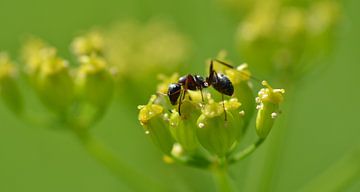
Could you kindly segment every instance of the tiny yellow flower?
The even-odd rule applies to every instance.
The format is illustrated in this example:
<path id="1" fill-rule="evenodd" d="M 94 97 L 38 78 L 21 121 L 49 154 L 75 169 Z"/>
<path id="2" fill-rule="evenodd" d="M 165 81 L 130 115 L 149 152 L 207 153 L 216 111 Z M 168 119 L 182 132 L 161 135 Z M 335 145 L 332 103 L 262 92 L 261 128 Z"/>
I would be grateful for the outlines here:
<path id="1" fill-rule="evenodd" d="M 275 120 L 279 114 L 279 105 L 282 101 L 283 102 L 285 90 L 283 89 L 274 89 L 265 81 L 261 82 L 265 87 L 260 90 L 258 94 L 257 100 L 258 106 L 257 105 L 258 112 L 256 120 L 256 131 L 258 135 L 260 138 L 264 138 L 268 135 L 272 128 L 275 121 Z"/>

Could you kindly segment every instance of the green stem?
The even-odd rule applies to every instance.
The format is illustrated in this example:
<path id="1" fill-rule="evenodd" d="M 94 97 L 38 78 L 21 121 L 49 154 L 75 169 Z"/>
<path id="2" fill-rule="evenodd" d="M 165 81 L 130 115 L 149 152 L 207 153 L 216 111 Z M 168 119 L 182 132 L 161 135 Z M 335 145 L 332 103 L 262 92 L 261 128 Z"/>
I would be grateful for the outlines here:
<path id="1" fill-rule="evenodd" d="M 75 131 L 77 136 L 83 145 L 90 155 L 114 174 L 125 184 L 133 191 L 155 191 L 153 192 L 162 191 L 170 191 L 167 189 L 162 185 L 145 176 L 145 175 L 135 170 L 125 162 L 118 158 L 100 142 L 86 132 L 87 131 L 77 132 Z"/>
<path id="2" fill-rule="evenodd" d="M 287 115 L 283 117 L 280 122 L 278 122 L 279 126 L 274 127 L 271 134 L 266 147 L 265 153 L 265 157 L 261 160 L 262 166 L 262 171 L 256 174 L 259 176 L 255 183 L 249 184 L 253 185 L 257 184 L 258 188 L 257 191 L 267 191 L 273 189 L 275 183 L 277 183 L 279 178 L 278 178 L 276 170 L 281 164 L 281 156 L 282 152 L 285 148 L 285 142 L 288 134 L 291 129 L 291 126 L 289 126 L 290 121 L 289 121 L 295 103 L 296 97 L 297 92 L 292 88 L 296 85 L 292 82 L 290 76 L 286 86 L 287 93 L 287 97 L 288 102 L 282 107 Z M 282 83 L 285 85 L 287 83 Z M 299 86 L 296 87 L 299 89 Z M 286 82 L 286 80 L 283 81 Z"/>
<path id="3" fill-rule="evenodd" d="M 329 192 L 341 191 L 345 191 L 347 187 L 348 187 L 355 181 L 360 177 L 360 150 L 358 149 L 347 154 L 342 158 L 331 166 L 321 174 L 317 177 L 313 179 L 299 191 L 306 192 L 328 191 Z"/>
<path id="4" fill-rule="evenodd" d="M 234 155 L 228 160 L 229 164 L 231 164 L 246 158 L 247 157 L 251 154 L 264 142 L 265 138 L 259 138 L 256 142 L 250 145 L 241 151 Z"/>
<path id="5" fill-rule="evenodd" d="M 228 172 L 228 170 L 226 164 L 217 164 L 213 166 L 211 170 L 213 174 L 213 177 L 217 187 L 217 191 L 220 192 L 234 192 L 236 191 Z"/>

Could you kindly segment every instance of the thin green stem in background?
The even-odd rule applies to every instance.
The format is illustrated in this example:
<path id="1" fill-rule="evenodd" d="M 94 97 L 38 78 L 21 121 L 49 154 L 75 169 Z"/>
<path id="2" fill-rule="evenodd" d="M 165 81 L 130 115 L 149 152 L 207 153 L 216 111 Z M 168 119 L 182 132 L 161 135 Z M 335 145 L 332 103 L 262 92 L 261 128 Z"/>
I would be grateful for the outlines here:
<path id="1" fill-rule="evenodd" d="M 278 179 L 276 173 L 278 168 L 280 164 L 282 151 L 285 149 L 285 144 L 287 136 L 291 127 L 289 124 L 289 120 L 294 107 L 296 94 L 295 90 L 292 88 L 295 86 L 295 82 L 291 81 L 291 77 L 286 77 L 283 81 L 287 91 L 287 100 L 286 104 L 283 108 L 287 115 L 283 117 L 281 122 L 279 126 L 276 126 L 272 132 L 270 140 L 268 140 L 268 146 L 267 146 L 264 159 L 262 160 L 263 166 L 263 170 L 258 173 L 259 179 L 257 179 L 256 183 L 252 183 L 252 185 L 258 185 L 258 191 L 267 191 L 273 188 L 273 183 Z M 297 91 L 299 91 L 299 86 L 297 86 Z"/>
<path id="2" fill-rule="evenodd" d="M 253 153 L 264 141 L 266 139 L 262 138 L 259 138 L 256 142 L 250 145 L 238 153 L 234 155 L 228 160 L 230 164 L 241 160 L 247 157 Z"/>
<path id="3" fill-rule="evenodd" d="M 236 192 L 235 186 L 233 184 L 228 172 L 227 166 L 225 165 L 218 164 L 213 166 L 211 171 L 212 171 L 215 183 L 216 183 L 217 189 L 218 192 Z"/>
<path id="4" fill-rule="evenodd" d="M 126 185 L 133 191 L 140 191 L 138 192 L 147 191 L 162 192 L 171 191 L 170 189 L 166 189 L 161 183 L 158 183 L 150 178 L 132 168 L 128 164 L 117 157 L 101 143 L 93 137 L 86 132 L 81 132 L 76 134 L 79 139 L 85 148 L 92 157 L 102 164 L 114 174 Z"/>
<path id="5" fill-rule="evenodd" d="M 340 191 L 344 191 L 346 187 L 350 186 L 356 179 L 360 177 L 360 150 L 356 150 L 349 153 L 345 155 L 345 156 L 335 163 L 316 178 L 313 179 L 299 191 L 304 192 L 315 192 L 322 191 L 331 192 Z"/>

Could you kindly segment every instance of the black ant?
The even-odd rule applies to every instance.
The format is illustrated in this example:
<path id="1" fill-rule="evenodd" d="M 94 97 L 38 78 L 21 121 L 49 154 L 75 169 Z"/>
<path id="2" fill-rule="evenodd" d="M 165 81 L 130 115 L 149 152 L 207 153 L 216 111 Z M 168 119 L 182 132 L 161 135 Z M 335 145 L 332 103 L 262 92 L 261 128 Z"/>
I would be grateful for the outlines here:
<path id="1" fill-rule="evenodd" d="M 212 86 L 216 90 L 222 94 L 222 100 L 224 101 L 224 95 L 232 96 L 234 92 L 234 88 L 232 83 L 227 76 L 221 73 L 216 72 L 213 67 L 213 61 L 215 61 L 226 66 L 230 68 L 234 68 L 233 66 L 224 62 L 217 60 L 211 60 L 209 70 L 209 76 L 205 79 L 199 75 L 192 75 L 190 74 L 180 77 L 177 83 L 170 83 L 167 94 L 172 105 L 175 105 L 179 99 L 178 109 L 179 115 L 181 115 L 180 110 L 182 101 L 185 97 L 187 90 L 200 90 L 202 99 L 204 102 L 202 91 L 202 89 Z M 227 116 L 225 112 L 225 120 L 227 120 Z M 224 112 L 225 110 L 224 102 L 223 102 Z"/>

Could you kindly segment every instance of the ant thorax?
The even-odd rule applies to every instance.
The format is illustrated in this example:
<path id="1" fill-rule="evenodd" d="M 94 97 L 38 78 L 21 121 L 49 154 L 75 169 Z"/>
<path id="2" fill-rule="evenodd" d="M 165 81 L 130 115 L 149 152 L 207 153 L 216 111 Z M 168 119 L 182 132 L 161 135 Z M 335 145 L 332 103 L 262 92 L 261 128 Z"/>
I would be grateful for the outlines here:
<path id="1" fill-rule="evenodd" d="M 179 78 L 178 83 L 182 85 L 184 89 L 189 90 L 200 90 L 204 88 L 208 87 L 208 83 L 204 80 L 204 78 L 199 75 L 193 75 L 189 74 L 184 76 L 183 76 Z"/>

